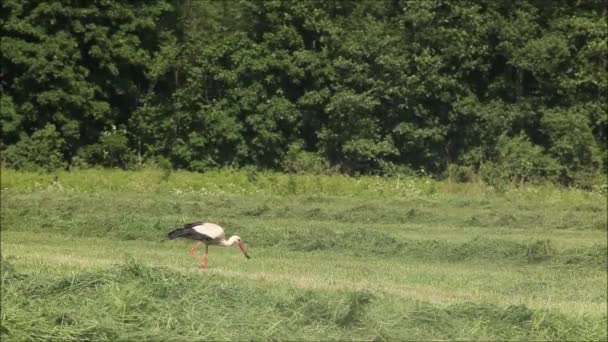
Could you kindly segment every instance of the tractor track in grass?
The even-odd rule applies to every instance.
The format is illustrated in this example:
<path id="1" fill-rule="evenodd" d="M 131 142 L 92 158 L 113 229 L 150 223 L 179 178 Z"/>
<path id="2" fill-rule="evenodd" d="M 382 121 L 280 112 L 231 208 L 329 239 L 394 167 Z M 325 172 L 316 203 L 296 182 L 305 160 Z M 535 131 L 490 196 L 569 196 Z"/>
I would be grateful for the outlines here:
<path id="1" fill-rule="evenodd" d="M 525 304 L 533 308 L 553 309 L 566 314 L 574 312 L 593 312 L 606 315 L 605 302 L 583 302 L 575 300 L 554 300 L 550 295 L 545 298 L 536 298 L 517 293 L 502 294 L 470 286 L 465 290 L 412 282 L 407 277 L 417 278 L 423 273 L 444 277 L 451 273 L 456 277 L 466 276 L 466 270 L 462 269 L 463 265 L 453 265 L 442 263 L 396 266 L 395 271 L 403 274 L 403 278 L 383 274 L 385 269 L 390 269 L 392 260 L 371 260 L 368 264 L 364 258 L 348 259 L 338 256 L 334 261 L 336 266 L 343 268 L 342 273 L 334 276 L 332 271 L 321 266 L 317 270 L 313 264 L 326 256 L 311 253 L 289 252 L 293 259 L 280 254 L 272 256 L 267 249 L 260 250 L 258 257 L 272 265 L 254 269 L 234 251 L 228 251 L 217 248 L 212 251 L 211 268 L 204 273 L 194 263 L 186 252 L 174 245 L 168 245 L 166 250 L 153 250 L 159 243 L 144 241 L 115 241 L 97 238 L 75 238 L 68 240 L 64 237 L 49 235 L 44 243 L 35 247 L 12 240 L 11 233 L 3 232 L 2 252 L 4 257 L 15 259 L 17 266 L 44 272 L 51 268 L 56 272 L 91 270 L 104 271 L 122 263 L 127 255 L 134 256 L 150 267 L 160 267 L 188 275 L 206 274 L 227 279 L 240 279 L 256 287 L 284 287 L 308 290 L 351 291 L 366 291 L 398 298 L 442 305 L 470 302 L 489 302 L 499 305 Z M 488 269 L 486 265 L 466 265 L 472 280 L 486 278 L 490 280 L 511 269 Z M 71 241 L 76 247 L 72 250 L 65 250 L 64 241 Z M 121 251 L 128 251 L 131 246 L 131 252 L 106 253 L 109 249 L 118 247 Z M 309 263 L 298 266 L 291 266 L 305 260 Z M 281 266 L 276 271 L 269 268 Z M 17 233 L 19 241 L 23 233 Z M 550 272 L 561 272 L 559 268 Z"/>
<path id="2" fill-rule="evenodd" d="M 185 274 L 208 274 L 214 276 L 245 279 L 253 282 L 261 286 L 287 286 L 300 289 L 319 290 L 378 291 L 399 297 L 424 301 L 436 304 L 444 304 L 478 300 L 475 296 L 461 291 L 448 291 L 436 288 L 417 288 L 401 286 L 394 284 L 389 285 L 377 284 L 372 284 L 368 281 L 340 280 L 333 279 L 329 280 L 309 274 L 300 274 L 279 272 L 259 271 L 250 272 L 242 271 L 233 271 L 221 266 L 215 266 L 205 271 L 200 270 L 193 262 L 191 266 L 181 266 L 173 264 L 161 263 L 153 266 L 158 266 Z M 19 263 L 42 266 L 46 265 L 58 268 L 97 270 L 103 270 L 118 264 L 123 260 L 119 258 L 105 258 L 68 254 L 52 254 L 31 252 L 17 257 L 9 252 L 8 257 L 16 257 Z"/>

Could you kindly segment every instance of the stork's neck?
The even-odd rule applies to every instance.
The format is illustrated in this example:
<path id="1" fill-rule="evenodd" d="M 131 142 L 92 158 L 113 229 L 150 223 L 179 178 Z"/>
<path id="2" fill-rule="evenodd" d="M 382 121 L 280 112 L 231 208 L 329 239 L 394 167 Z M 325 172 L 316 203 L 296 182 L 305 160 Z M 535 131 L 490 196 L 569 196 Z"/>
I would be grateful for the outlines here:
<path id="1" fill-rule="evenodd" d="M 219 244 L 223 246 L 231 246 L 237 241 L 238 237 L 236 236 L 232 236 L 227 240 L 225 239 L 220 241 Z"/>

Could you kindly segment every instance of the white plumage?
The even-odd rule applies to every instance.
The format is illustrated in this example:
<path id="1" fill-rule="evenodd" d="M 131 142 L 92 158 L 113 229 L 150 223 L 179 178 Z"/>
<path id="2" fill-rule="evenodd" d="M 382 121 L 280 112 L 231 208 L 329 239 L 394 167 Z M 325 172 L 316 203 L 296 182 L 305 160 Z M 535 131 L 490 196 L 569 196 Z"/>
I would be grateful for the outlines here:
<path id="1" fill-rule="evenodd" d="M 216 224 L 212 223 L 202 223 L 204 224 L 197 225 L 192 227 L 193 230 L 200 234 L 204 234 L 214 240 L 225 240 L 225 233 L 224 229 L 220 226 Z"/>

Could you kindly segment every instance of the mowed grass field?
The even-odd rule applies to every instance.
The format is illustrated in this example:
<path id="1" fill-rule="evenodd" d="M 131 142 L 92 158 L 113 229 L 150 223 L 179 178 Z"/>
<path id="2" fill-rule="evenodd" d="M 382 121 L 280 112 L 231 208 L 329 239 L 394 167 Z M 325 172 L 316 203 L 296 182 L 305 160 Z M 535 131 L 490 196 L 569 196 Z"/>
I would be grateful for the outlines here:
<path id="1" fill-rule="evenodd" d="M 607 340 L 607 206 L 605 193 L 550 187 L 505 188 L 500 191 L 474 184 L 453 184 L 425 179 L 327 176 L 296 176 L 268 173 L 219 171 L 202 174 L 148 170 L 132 172 L 94 170 L 40 174 L 2 170 L 1 189 L 2 304 L 0 333 L 3 341 L 44 340 L 127 340 L 198 341 L 215 340 Z M 166 241 L 166 232 L 183 223 L 200 220 L 221 223 L 229 233 L 242 236 L 253 259 L 247 260 L 234 248 L 210 247 L 209 270 L 202 272 L 188 252 L 191 241 Z"/>

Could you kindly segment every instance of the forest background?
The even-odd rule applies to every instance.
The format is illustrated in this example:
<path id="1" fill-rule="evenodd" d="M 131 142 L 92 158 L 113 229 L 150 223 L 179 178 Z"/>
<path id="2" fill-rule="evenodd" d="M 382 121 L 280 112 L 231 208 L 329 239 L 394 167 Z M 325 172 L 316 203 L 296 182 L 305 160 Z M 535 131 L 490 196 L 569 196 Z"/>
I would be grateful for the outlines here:
<path id="1" fill-rule="evenodd" d="M 461 181 L 510 182 L 552 182 L 589 188 L 604 181 L 608 166 L 607 71 L 607 10 L 603 0 L 449 1 L 197 1 L 192 0 L 116 1 L 38 1 L 6 0 L 1 3 L 1 146 L 3 167 L 28 170 L 100 166 L 133 169 L 152 162 L 169 169 L 204 171 L 226 167 L 247 168 L 321 174 L 424 174 Z"/>

